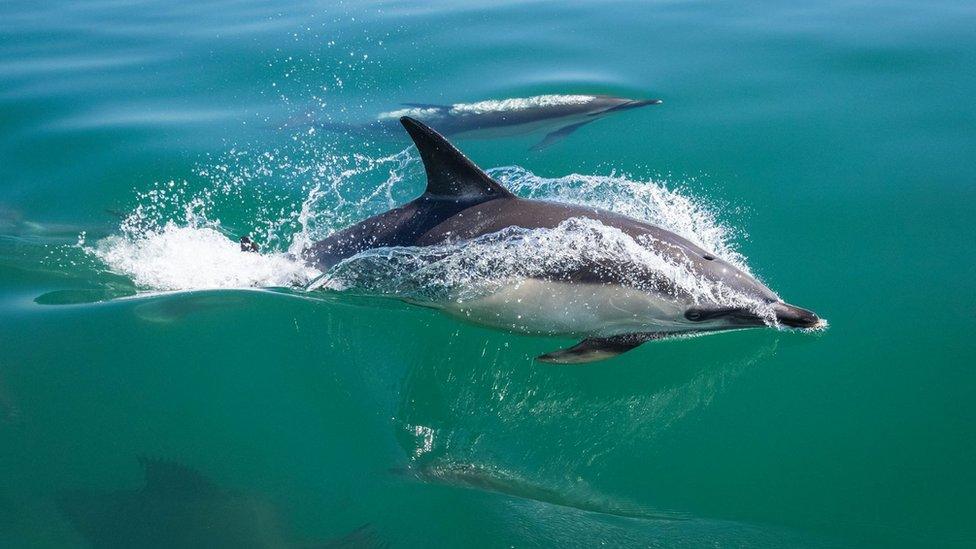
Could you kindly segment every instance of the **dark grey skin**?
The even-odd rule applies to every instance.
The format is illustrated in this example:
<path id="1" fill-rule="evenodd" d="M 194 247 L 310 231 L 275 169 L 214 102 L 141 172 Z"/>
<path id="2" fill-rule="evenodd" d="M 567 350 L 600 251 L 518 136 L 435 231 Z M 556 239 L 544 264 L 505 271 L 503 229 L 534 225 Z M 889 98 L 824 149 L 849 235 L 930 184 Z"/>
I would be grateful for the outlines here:
<path id="1" fill-rule="evenodd" d="M 450 105 L 411 103 L 403 104 L 409 108 L 393 112 L 407 114 L 422 122 L 436 126 L 443 135 L 458 138 L 477 138 L 511 136 L 546 130 L 546 135 L 531 150 L 540 150 L 555 144 L 582 127 L 610 114 L 662 103 L 660 99 L 633 99 L 602 95 L 593 95 L 588 101 L 560 104 L 544 104 L 525 108 L 472 111 Z M 398 133 L 397 117 L 386 116 L 360 126 L 321 122 L 317 126 L 328 130 L 353 131 L 373 130 L 388 134 Z"/>
<path id="2" fill-rule="evenodd" d="M 753 277 L 680 236 L 659 227 L 607 211 L 583 206 L 517 198 L 469 160 L 442 136 L 419 121 L 405 117 L 401 121 L 416 145 L 425 166 L 428 182 L 426 192 L 411 202 L 353 225 L 310 247 L 303 254 L 307 261 L 324 272 L 343 260 L 367 249 L 400 246 L 428 246 L 462 241 L 497 232 L 505 228 L 550 229 L 571 218 L 588 218 L 622 231 L 658 254 L 689 265 L 694 272 L 708 280 L 721 283 L 741 294 L 770 305 L 781 325 L 798 328 L 814 328 L 822 322 L 814 313 L 785 303 L 768 288 Z M 765 326 L 763 319 L 748 309 L 696 303 L 684 309 L 681 329 L 662 332 L 640 332 L 588 338 L 572 348 L 543 355 L 538 359 L 549 362 L 572 363 L 603 359 L 625 352 L 645 342 L 681 333 L 690 333 Z M 639 264 L 596 264 L 547 274 L 547 280 L 575 284 L 596 284 L 639 289 L 644 292 L 661 294 L 677 300 L 685 297 L 672 281 L 660 278 L 661 274 L 645 270 Z"/>

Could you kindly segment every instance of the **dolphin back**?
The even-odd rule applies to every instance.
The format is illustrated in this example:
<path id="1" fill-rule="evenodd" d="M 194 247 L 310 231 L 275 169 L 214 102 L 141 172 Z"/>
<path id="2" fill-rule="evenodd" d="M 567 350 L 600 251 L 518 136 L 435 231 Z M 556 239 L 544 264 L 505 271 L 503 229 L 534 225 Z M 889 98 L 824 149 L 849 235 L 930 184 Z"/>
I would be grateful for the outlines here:
<path id="1" fill-rule="evenodd" d="M 407 204 L 357 223 L 314 244 L 303 253 L 303 257 L 321 271 L 327 270 L 344 259 L 371 248 L 415 245 L 420 237 L 449 218 L 466 209 L 494 200 L 516 200 L 515 196 L 476 165 L 442 136 L 424 124 L 410 117 L 402 117 L 400 121 L 414 141 L 425 167 L 428 183 L 423 194 Z"/>

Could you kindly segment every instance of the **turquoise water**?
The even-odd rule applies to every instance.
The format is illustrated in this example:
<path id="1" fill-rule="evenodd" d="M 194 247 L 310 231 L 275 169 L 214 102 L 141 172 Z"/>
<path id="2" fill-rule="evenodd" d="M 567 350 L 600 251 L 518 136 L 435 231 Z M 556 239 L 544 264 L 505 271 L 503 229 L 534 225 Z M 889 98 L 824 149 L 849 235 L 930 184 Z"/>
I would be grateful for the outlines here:
<path id="1" fill-rule="evenodd" d="M 659 3 L 338 3 L 13 2 L 0 7 L 0 547 L 121 546 L 373 546 L 947 547 L 976 545 L 976 376 L 973 369 L 976 179 L 976 9 L 967 2 Z M 759 329 L 648 345 L 607 362 L 571 367 L 538 364 L 531 358 L 573 342 L 490 330 L 375 295 L 303 290 L 314 274 L 283 252 L 420 194 L 424 175 L 406 139 L 327 131 L 325 122 L 367 120 L 404 102 L 454 103 L 568 93 L 663 99 L 665 104 L 607 116 L 539 153 L 528 150 L 542 134 L 456 142 L 463 150 L 520 194 L 604 205 L 679 229 L 747 266 L 780 295 L 829 319 L 830 329 L 815 334 Z M 234 241 L 253 234 L 263 253 L 243 256 Z"/>

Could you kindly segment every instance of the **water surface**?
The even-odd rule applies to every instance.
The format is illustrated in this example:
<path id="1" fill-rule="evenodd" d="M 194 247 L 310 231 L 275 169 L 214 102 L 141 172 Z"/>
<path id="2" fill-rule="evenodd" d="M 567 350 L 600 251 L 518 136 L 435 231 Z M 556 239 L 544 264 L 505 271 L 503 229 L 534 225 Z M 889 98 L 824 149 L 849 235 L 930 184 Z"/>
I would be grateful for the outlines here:
<path id="1" fill-rule="evenodd" d="M 192 533 L 194 520 L 153 510 L 190 507 L 235 531 L 297 547 L 326 542 L 371 546 L 688 546 L 971 546 L 976 543 L 976 423 L 973 362 L 976 181 L 976 10 L 968 2 L 817 2 L 801 6 L 764 2 L 544 3 L 249 2 L 12 2 L 0 6 L 0 534 L 4 546 L 56 547 L 127 541 L 86 533 L 71 510 L 81 506 L 112 533 L 122 524 L 164 524 Z M 364 120 L 407 102 L 457 103 L 556 93 L 664 98 L 665 104 L 606 117 L 540 153 L 528 150 L 542 135 L 458 142 L 469 155 L 523 195 L 598 203 L 686 231 L 747 267 L 781 295 L 830 319 L 830 330 L 815 335 L 765 330 L 650 344 L 609 362 L 580 367 L 541 366 L 531 358 L 573 342 L 492 331 L 387 299 L 301 290 L 315 275 L 287 257 L 288 248 L 414 197 L 423 189 L 423 173 L 407 141 L 328 132 L 300 120 Z M 233 241 L 254 234 L 263 254 L 242 258 Z M 178 465 L 148 479 L 141 457 Z M 160 533 L 159 547 L 181 542 Z"/>

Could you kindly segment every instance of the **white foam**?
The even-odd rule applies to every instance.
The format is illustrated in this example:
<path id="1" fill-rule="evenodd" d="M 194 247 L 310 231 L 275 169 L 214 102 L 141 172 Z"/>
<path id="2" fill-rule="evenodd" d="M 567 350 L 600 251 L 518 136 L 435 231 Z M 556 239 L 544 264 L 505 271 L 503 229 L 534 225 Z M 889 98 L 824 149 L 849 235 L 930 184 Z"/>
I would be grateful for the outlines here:
<path id="1" fill-rule="evenodd" d="M 584 104 L 593 100 L 596 96 L 586 95 L 542 95 L 524 98 L 513 98 L 498 100 L 488 100 L 469 104 L 461 103 L 454 104 L 449 112 L 454 115 L 475 114 L 482 114 L 490 112 L 508 112 L 528 109 L 532 108 Z"/>
<path id="2" fill-rule="evenodd" d="M 551 94 L 520 98 L 511 98 L 495 100 L 488 100 L 472 103 L 454 103 L 450 108 L 430 107 L 417 107 L 407 108 L 381 113 L 377 116 L 379 120 L 397 119 L 406 116 L 423 119 L 430 119 L 442 116 L 446 114 L 458 116 L 499 112 L 511 112 L 533 108 L 586 104 L 594 100 L 596 96 L 586 95 L 559 95 Z"/>
<path id="3" fill-rule="evenodd" d="M 444 110 L 437 108 L 406 108 L 402 109 L 380 113 L 377 118 L 379 120 L 398 119 L 402 117 L 407 116 L 415 118 L 428 119 L 441 115 Z"/>
<path id="4" fill-rule="evenodd" d="M 130 277 L 142 290 L 157 291 L 286 286 L 300 288 L 311 286 L 378 295 L 394 295 L 417 301 L 473 299 L 497 289 L 499 283 L 587 263 L 638 264 L 635 275 L 652 271 L 673 282 L 683 295 L 695 301 L 740 304 L 741 298 L 722 286 L 702 280 L 685 265 L 661 256 L 617 230 L 591 220 L 575 219 L 554 229 L 529 230 L 514 228 L 459 245 L 369 250 L 338 265 L 323 275 L 297 259 L 309 245 L 355 222 L 387 210 L 416 196 L 424 176 L 419 161 L 410 150 L 387 156 L 314 154 L 302 144 L 297 152 L 277 151 L 249 155 L 232 151 L 229 161 L 202 168 L 203 188 L 184 182 L 164 182 L 139 195 L 139 205 L 123 222 L 120 233 L 86 248 L 112 271 Z M 519 196 L 568 202 L 607 209 L 670 230 L 746 271 L 745 259 L 732 247 L 733 235 L 708 204 L 690 194 L 655 181 L 641 181 L 622 176 L 571 175 L 545 179 L 518 167 L 491 169 L 490 173 Z M 263 253 L 242 253 L 234 236 L 253 233 Z M 219 218 L 229 219 L 229 225 L 222 225 Z"/>
<path id="5" fill-rule="evenodd" d="M 634 179 L 618 175 L 594 175 L 572 174 L 555 178 L 545 178 L 517 166 L 492 169 L 489 173 L 515 194 L 524 197 L 584 205 L 607 210 L 663 228 L 681 236 L 746 272 L 751 274 L 745 259 L 734 247 L 735 231 L 720 221 L 714 206 L 696 197 L 686 190 L 672 187 L 658 181 Z"/>
<path id="6" fill-rule="evenodd" d="M 170 220 L 161 230 L 148 230 L 137 235 L 112 236 L 101 240 L 91 251 L 113 271 L 130 277 L 137 286 L 148 289 L 165 291 L 229 288 L 271 287 L 302 285 L 318 275 L 317 271 L 283 253 L 263 253 L 241 252 L 239 244 L 211 227 L 178 226 Z"/>
<path id="7" fill-rule="evenodd" d="M 142 292 L 263 287 L 303 287 L 321 274 L 297 258 L 306 247 L 336 230 L 402 202 L 404 172 L 419 164 L 407 151 L 387 156 L 313 154 L 300 142 L 297 150 L 279 150 L 257 153 L 233 150 L 220 160 L 197 170 L 203 180 L 159 182 L 137 195 L 137 207 L 122 220 L 118 234 L 93 242 L 83 242 L 78 245 L 110 271 L 129 277 Z M 237 236 L 252 234 L 262 253 L 241 252 Z M 385 182 L 370 182 L 369 176 L 382 176 L 386 170 Z M 230 219 L 228 224 L 221 223 L 220 218 Z"/>
<path id="8" fill-rule="evenodd" d="M 574 218 L 563 222 L 553 229 L 526 229 L 514 227 L 464 242 L 422 247 L 403 247 L 368 250 L 344 261 L 313 283 L 313 287 L 367 294 L 391 295 L 419 302 L 463 302 L 487 296 L 510 284 L 536 277 L 545 277 L 552 273 L 596 268 L 624 280 L 632 287 L 653 289 L 661 279 L 672 284 L 676 300 L 699 303 L 717 303 L 729 306 L 752 306 L 754 301 L 721 284 L 699 276 L 690 265 L 655 252 L 652 247 L 644 246 L 619 230 L 590 219 Z"/>

